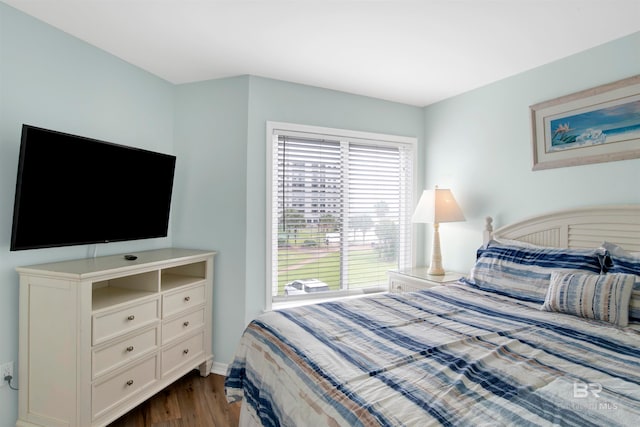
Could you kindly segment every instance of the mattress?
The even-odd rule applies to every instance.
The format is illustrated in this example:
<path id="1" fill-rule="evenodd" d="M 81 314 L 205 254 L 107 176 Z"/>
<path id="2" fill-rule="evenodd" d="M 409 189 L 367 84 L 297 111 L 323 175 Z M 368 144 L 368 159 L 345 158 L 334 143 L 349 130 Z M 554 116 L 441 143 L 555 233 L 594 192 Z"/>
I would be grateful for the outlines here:
<path id="1" fill-rule="evenodd" d="M 345 426 L 513 425 L 624 426 L 634 425 L 640 418 L 640 334 L 637 323 L 621 328 L 608 323 L 540 310 L 540 304 L 477 289 L 461 283 L 403 294 L 383 294 L 348 300 L 311 305 L 264 313 L 249 324 L 242 337 L 234 360 L 229 368 L 225 386 L 228 402 L 242 401 L 254 424 L 294 426 L 322 425 Z"/>

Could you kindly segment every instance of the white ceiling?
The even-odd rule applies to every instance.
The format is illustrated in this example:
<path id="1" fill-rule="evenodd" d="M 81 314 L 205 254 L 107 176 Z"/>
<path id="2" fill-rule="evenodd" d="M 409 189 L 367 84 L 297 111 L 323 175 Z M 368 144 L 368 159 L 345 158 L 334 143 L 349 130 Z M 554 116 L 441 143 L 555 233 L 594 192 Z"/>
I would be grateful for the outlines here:
<path id="1" fill-rule="evenodd" d="M 6 3 L 175 84 L 248 74 L 305 84 L 421 106 L 447 98 L 624 36 L 640 30 L 640 0 L 258 0 L 1 0 Z"/>

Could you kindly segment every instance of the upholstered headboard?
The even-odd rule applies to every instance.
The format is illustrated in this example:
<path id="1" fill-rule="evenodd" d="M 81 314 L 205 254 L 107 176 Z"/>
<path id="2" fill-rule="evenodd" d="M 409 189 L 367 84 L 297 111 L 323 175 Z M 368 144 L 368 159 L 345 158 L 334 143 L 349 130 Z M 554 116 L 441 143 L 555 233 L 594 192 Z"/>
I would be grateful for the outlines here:
<path id="1" fill-rule="evenodd" d="M 585 208 L 563 210 L 533 217 L 493 230 L 492 217 L 487 217 L 484 235 L 485 244 L 490 238 L 500 238 L 517 240 L 548 247 L 582 248 L 597 247 L 604 241 L 614 243 L 629 251 L 640 252 L 640 205 L 615 205 L 613 206 L 597 206 Z"/>

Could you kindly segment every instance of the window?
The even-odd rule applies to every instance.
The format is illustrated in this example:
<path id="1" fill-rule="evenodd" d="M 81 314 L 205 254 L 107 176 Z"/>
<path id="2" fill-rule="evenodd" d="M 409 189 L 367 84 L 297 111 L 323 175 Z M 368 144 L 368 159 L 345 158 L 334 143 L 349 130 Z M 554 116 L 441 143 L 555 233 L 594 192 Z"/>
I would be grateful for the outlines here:
<path id="1" fill-rule="evenodd" d="M 268 193 L 267 304 L 298 299 L 341 296 L 388 290 L 387 270 L 412 265 L 411 216 L 413 205 L 416 139 L 410 138 L 269 122 L 267 126 L 268 144 Z"/>

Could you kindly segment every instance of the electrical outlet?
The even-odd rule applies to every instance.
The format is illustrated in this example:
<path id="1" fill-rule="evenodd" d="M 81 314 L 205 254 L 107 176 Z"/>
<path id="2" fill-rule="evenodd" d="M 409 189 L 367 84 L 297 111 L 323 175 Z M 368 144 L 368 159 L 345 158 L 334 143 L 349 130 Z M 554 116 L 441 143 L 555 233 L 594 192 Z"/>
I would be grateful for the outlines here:
<path id="1" fill-rule="evenodd" d="M 0 382 L 1 380 L 0 388 L 5 386 L 9 383 L 3 379 L 7 376 L 9 376 L 13 377 L 13 361 L 0 365 Z"/>

